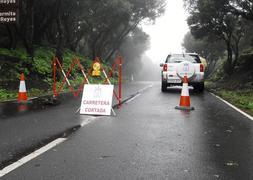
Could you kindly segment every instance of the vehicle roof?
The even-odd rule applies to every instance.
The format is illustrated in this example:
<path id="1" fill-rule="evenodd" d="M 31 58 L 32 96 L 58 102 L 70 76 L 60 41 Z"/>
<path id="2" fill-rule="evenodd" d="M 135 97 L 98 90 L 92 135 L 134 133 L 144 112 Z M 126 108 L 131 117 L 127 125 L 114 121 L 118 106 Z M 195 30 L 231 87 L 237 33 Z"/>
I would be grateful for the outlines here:
<path id="1" fill-rule="evenodd" d="M 195 55 L 199 55 L 196 53 L 185 53 L 183 54 Z"/>
<path id="2" fill-rule="evenodd" d="M 168 60 L 173 57 L 178 57 L 176 56 L 180 57 L 184 57 L 184 58 L 189 56 L 192 57 L 196 58 L 196 62 L 199 63 L 201 63 L 200 56 L 196 53 L 180 53 L 176 54 L 169 54 L 167 57 L 165 62 L 168 63 Z"/>
<path id="3" fill-rule="evenodd" d="M 172 54 L 168 54 L 171 55 L 199 55 L 196 53 L 170 53 Z"/>

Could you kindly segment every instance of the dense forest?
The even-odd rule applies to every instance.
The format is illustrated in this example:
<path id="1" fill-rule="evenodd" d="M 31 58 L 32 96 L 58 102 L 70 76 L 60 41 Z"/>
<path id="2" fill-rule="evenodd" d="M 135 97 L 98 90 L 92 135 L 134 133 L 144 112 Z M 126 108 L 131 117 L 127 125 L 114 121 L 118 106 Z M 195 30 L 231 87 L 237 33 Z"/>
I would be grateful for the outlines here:
<path id="1" fill-rule="evenodd" d="M 56 56 L 63 63 L 65 68 L 69 66 L 72 57 L 86 58 L 84 65 L 88 66 L 88 62 L 98 56 L 106 64 L 112 64 L 118 52 L 124 57 L 124 70 L 126 75 L 133 73 L 136 69 L 137 65 L 140 61 L 142 53 L 146 51 L 149 46 L 149 37 L 141 28 L 140 23 L 154 23 L 156 19 L 164 13 L 166 4 L 164 0 L 65 0 L 45 0 L 41 1 L 31 0 L 19 0 L 19 19 L 17 24 L 0 24 L 0 73 L 1 77 L 0 82 L 0 88 L 16 88 L 20 73 L 23 72 L 30 78 L 30 87 L 41 88 L 33 83 L 46 87 L 50 82 L 52 72 L 51 65 L 52 56 Z"/>
<path id="2" fill-rule="evenodd" d="M 141 28 L 141 24 L 146 23 L 154 23 L 156 19 L 164 13 L 166 4 L 166 0 L 45 0 L 41 1 L 29 0 L 19 0 L 19 19 L 17 24 L 0 24 L 0 95 L 5 94 L 6 89 L 16 89 L 18 85 L 20 72 L 24 72 L 28 76 L 29 80 L 28 86 L 35 88 L 50 88 L 52 80 L 51 58 L 56 55 L 64 65 L 66 69 L 71 62 L 71 58 L 75 56 L 79 57 L 82 61 L 83 65 L 88 67 L 91 60 L 99 56 L 105 64 L 109 64 L 113 62 L 116 54 L 120 52 L 124 59 L 124 75 L 130 77 L 134 73 L 139 71 L 142 66 L 141 55 L 149 48 L 149 37 Z M 253 0 L 183 0 L 185 8 L 189 15 L 187 21 L 190 31 L 186 34 L 182 44 L 187 52 L 196 52 L 207 59 L 208 65 L 206 71 L 207 77 L 215 82 L 219 82 L 219 80 L 230 79 L 234 82 L 225 83 L 222 80 L 220 83 L 232 89 L 236 88 L 242 88 L 245 86 L 249 89 L 253 89 L 253 35 L 252 31 L 253 25 Z"/>
<path id="3" fill-rule="evenodd" d="M 185 36 L 183 43 L 185 50 L 191 52 L 196 52 L 207 59 L 208 65 L 206 71 L 207 78 L 206 85 L 209 91 L 211 91 L 251 114 L 253 114 L 253 35 L 252 31 L 253 27 L 253 0 L 184 0 L 185 7 L 189 14 L 187 21 L 190 31 Z"/>
<path id="4" fill-rule="evenodd" d="M 208 69 L 209 75 L 215 68 L 218 60 L 226 56 L 226 60 L 224 64 L 224 71 L 227 75 L 231 75 L 239 64 L 239 59 L 241 55 L 252 52 L 253 42 L 253 35 L 252 31 L 253 25 L 253 1 L 251 0 L 184 0 L 186 8 L 189 14 L 187 21 L 191 31 L 186 35 L 183 44 L 187 51 L 194 51 L 208 59 L 209 66 Z"/>
<path id="5" fill-rule="evenodd" d="M 137 33 L 137 38 L 145 38 L 146 34 L 140 29 L 138 29 L 138 25 L 144 21 L 153 21 L 163 13 L 165 4 L 163 0 L 82 0 L 45 0 L 41 1 L 29 0 L 22 0 L 20 3 L 19 23 L 14 25 L 1 25 L 0 28 L 1 35 L 0 46 L 13 49 L 20 45 L 24 46 L 31 57 L 34 56 L 35 45 L 50 46 L 56 49 L 57 58 L 62 59 L 64 47 L 65 48 L 82 53 L 88 57 L 101 57 L 107 62 L 121 46 L 125 42 L 130 41 L 132 36 Z"/>

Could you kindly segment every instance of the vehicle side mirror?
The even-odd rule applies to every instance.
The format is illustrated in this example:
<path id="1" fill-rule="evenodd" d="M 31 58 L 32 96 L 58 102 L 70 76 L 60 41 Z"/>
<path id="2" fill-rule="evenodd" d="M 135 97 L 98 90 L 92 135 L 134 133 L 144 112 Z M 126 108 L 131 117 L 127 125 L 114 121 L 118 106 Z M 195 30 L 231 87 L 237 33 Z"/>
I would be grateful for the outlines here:
<path id="1" fill-rule="evenodd" d="M 163 67 L 164 65 L 164 63 L 160 63 L 160 67 Z"/>

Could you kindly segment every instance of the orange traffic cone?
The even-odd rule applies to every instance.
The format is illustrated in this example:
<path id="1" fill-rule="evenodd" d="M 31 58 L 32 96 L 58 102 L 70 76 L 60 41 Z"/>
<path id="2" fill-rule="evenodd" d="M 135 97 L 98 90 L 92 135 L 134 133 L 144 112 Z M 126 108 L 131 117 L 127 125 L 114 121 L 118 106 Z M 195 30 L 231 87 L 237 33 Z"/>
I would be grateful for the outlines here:
<path id="1" fill-rule="evenodd" d="M 190 99 L 188 85 L 188 79 L 185 75 L 184 77 L 183 82 L 182 93 L 181 91 L 180 105 L 175 107 L 176 109 L 183 110 L 194 110 L 194 107 L 191 107 L 190 104 Z"/>
<path id="2" fill-rule="evenodd" d="M 20 77 L 20 83 L 18 97 L 18 102 L 26 102 L 28 98 L 27 97 L 26 87 L 25 82 L 25 78 L 23 72 Z"/>

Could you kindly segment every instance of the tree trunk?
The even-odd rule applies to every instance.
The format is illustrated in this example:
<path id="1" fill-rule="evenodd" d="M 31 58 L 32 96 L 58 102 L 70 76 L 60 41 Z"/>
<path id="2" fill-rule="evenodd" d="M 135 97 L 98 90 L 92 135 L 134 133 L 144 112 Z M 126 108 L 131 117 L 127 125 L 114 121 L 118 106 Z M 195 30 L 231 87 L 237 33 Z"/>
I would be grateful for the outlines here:
<path id="1" fill-rule="evenodd" d="M 59 60 L 61 64 L 63 61 L 63 50 L 64 52 L 63 47 L 63 32 L 61 24 L 61 22 L 60 18 L 57 18 L 57 22 L 58 34 L 58 39 L 56 51 L 56 56 Z"/>
<path id="2" fill-rule="evenodd" d="M 235 67 L 238 61 L 239 57 L 239 47 L 240 39 L 242 38 L 238 38 L 233 41 L 235 42 L 233 50 L 235 55 L 235 58 L 233 62 L 233 69 Z"/>
<path id="3" fill-rule="evenodd" d="M 228 40 L 226 44 L 227 44 L 227 60 L 225 68 L 225 70 L 227 74 L 231 74 L 233 70 L 232 63 L 233 53 L 231 45 L 231 40 Z"/>
<path id="4" fill-rule="evenodd" d="M 101 33 L 100 33 L 97 35 L 95 41 L 94 39 L 91 46 L 92 54 L 92 58 L 94 59 L 100 55 L 97 53 L 97 44 L 100 38 L 102 37 L 103 33 L 102 31 Z"/>
<path id="5" fill-rule="evenodd" d="M 42 7 L 46 9 L 46 16 L 45 14 L 44 19 L 39 22 L 34 22 L 38 24 L 36 24 L 36 28 L 34 34 L 34 40 L 37 42 L 35 43 L 41 44 L 42 39 L 43 39 L 46 34 L 46 30 L 49 29 L 53 22 L 56 16 L 55 6 L 56 8 L 58 0 L 55 0 L 53 4 L 50 6 L 44 7 Z"/>
<path id="6" fill-rule="evenodd" d="M 12 26 L 8 25 L 6 25 L 6 27 L 10 41 L 10 44 L 9 42 L 8 48 L 13 49 L 15 49 L 17 44 L 16 36 L 14 32 L 13 33 L 13 29 Z"/>
<path id="7" fill-rule="evenodd" d="M 120 35 L 114 46 L 111 51 L 110 51 L 106 57 L 105 62 L 108 62 L 109 60 L 115 53 L 120 47 L 123 42 L 124 38 L 132 31 L 136 28 L 140 21 L 137 21 L 135 24 L 128 28 L 127 28 L 124 30 L 123 31 Z"/>
<path id="8" fill-rule="evenodd" d="M 27 20 L 28 18 L 27 27 L 26 37 L 27 41 L 27 49 L 28 47 L 27 51 L 28 53 L 32 58 L 33 60 L 34 54 L 34 47 L 33 43 L 34 29 L 34 0 L 28 0 L 27 3 Z"/>
<path id="9" fill-rule="evenodd" d="M 64 33 L 61 20 L 61 15 L 60 11 L 61 7 L 61 0 L 58 0 L 57 15 L 57 24 L 58 36 L 57 41 L 56 56 L 61 64 L 62 64 L 63 60 L 63 56 L 64 48 L 63 50 L 64 44 L 64 37 L 63 33 Z"/>

